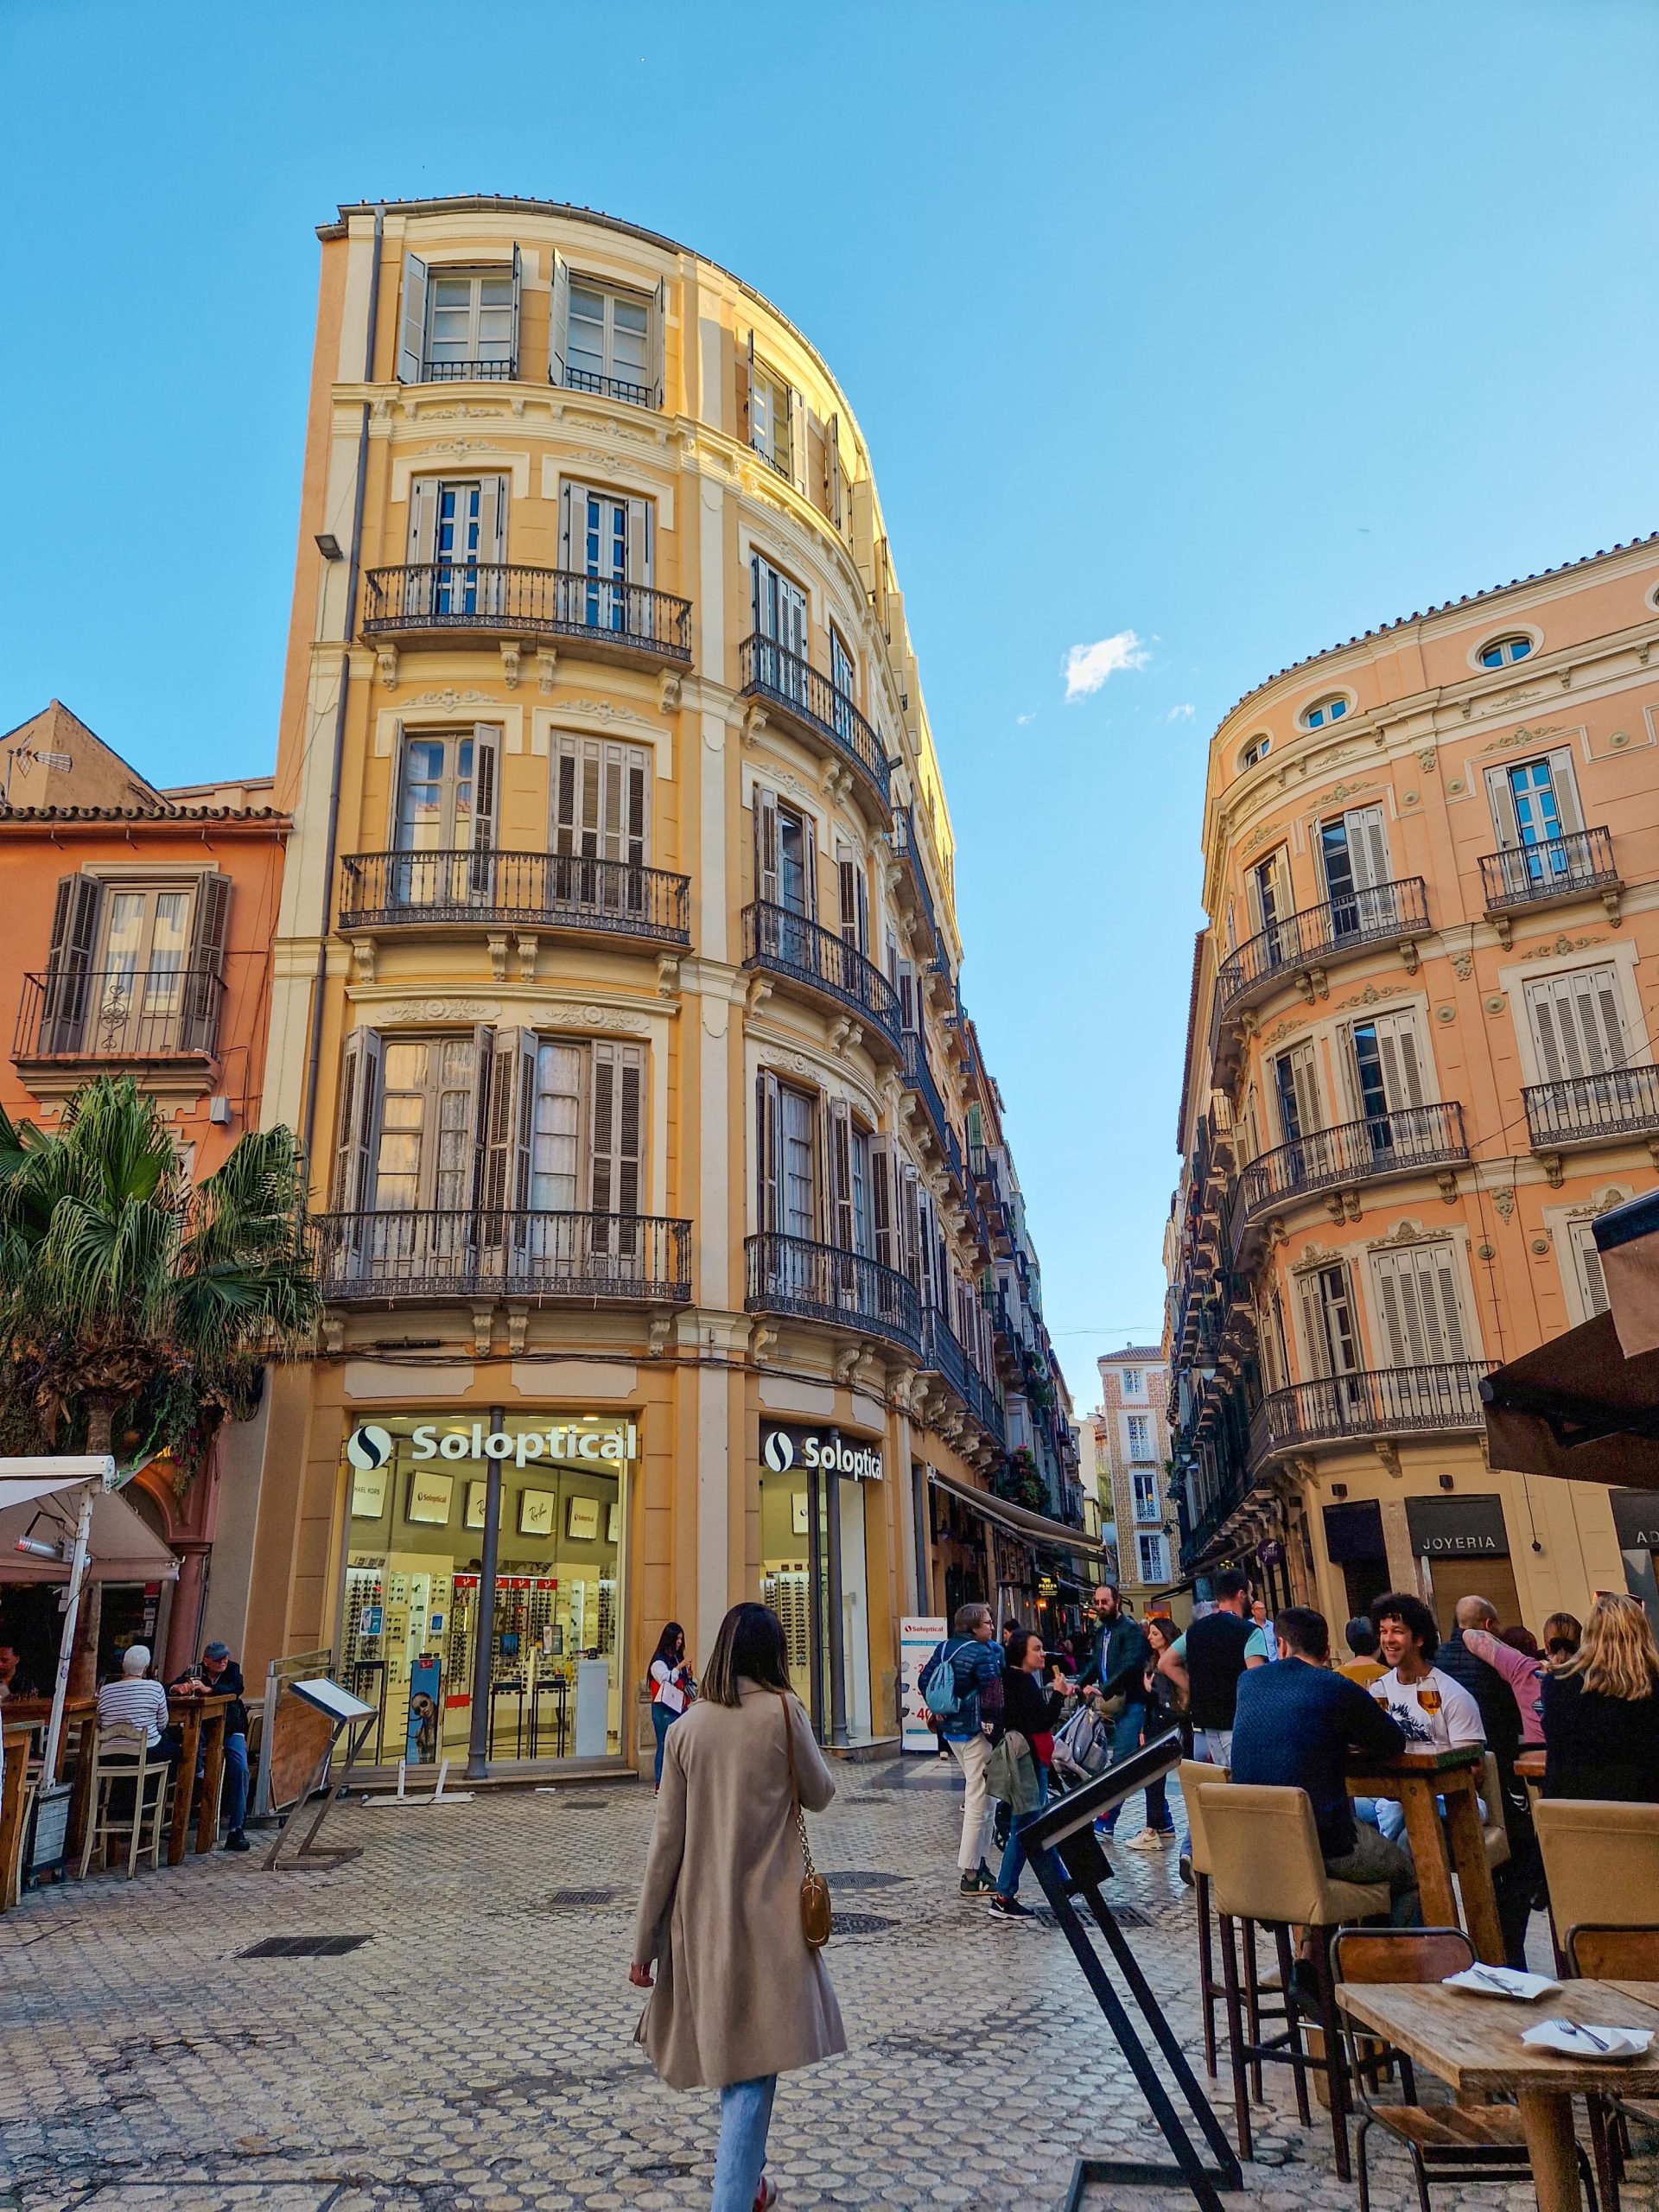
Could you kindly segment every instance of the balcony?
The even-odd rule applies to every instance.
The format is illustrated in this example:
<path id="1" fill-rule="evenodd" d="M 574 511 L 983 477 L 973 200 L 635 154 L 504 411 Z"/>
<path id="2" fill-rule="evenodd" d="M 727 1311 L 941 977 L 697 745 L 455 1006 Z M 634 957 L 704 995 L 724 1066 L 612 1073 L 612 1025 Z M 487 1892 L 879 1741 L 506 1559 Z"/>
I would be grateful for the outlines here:
<path id="1" fill-rule="evenodd" d="M 691 660 L 690 602 L 641 585 L 611 582 L 569 571 L 512 564 L 436 562 L 378 569 L 367 572 L 362 632 L 365 639 L 404 645 L 573 639 L 592 655 L 636 666 L 687 665 Z"/>
<path id="2" fill-rule="evenodd" d="M 1460 1103 L 1446 1102 L 1407 1109 L 1320 1130 L 1261 1154 L 1243 1169 L 1231 1224 L 1231 1239 L 1235 1250 L 1243 1243 L 1243 1227 L 1274 1206 L 1300 1196 L 1414 1172 L 1446 1168 L 1469 1158 Z"/>
<path id="3" fill-rule="evenodd" d="M 920 916 L 925 918 L 933 942 L 935 961 L 948 971 L 949 955 L 927 878 L 912 807 L 900 805 L 893 809 L 892 839 L 893 852 L 902 863 L 901 879 L 908 883 Z"/>
<path id="4" fill-rule="evenodd" d="M 1320 974 L 1332 964 L 1376 946 L 1408 946 L 1429 930 L 1425 882 L 1416 876 L 1370 887 L 1287 916 L 1243 943 L 1222 963 L 1217 980 L 1217 1002 L 1224 1015 L 1263 999 L 1287 976 Z"/>
<path id="5" fill-rule="evenodd" d="M 741 646 L 741 696 L 766 702 L 768 710 L 775 710 L 780 723 L 810 741 L 826 743 L 853 768 L 868 797 L 875 800 L 880 821 L 887 823 L 891 811 L 889 764 L 880 738 L 851 700 L 805 660 L 758 633 L 745 639 Z"/>
<path id="6" fill-rule="evenodd" d="M 950 1120 L 947 1109 L 931 1072 L 923 1038 L 918 1031 L 905 1031 L 902 1035 L 902 1056 L 905 1085 L 922 1101 L 933 1141 L 944 1164 L 960 1188 L 966 1185 L 961 1145 Z"/>
<path id="7" fill-rule="evenodd" d="M 338 927 L 346 934 L 416 926 L 498 928 L 607 938 L 622 938 L 683 946 L 690 944 L 690 884 L 687 877 L 629 863 L 572 855 L 485 850 L 415 851 L 348 855 L 342 859 Z"/>
<path id="8" fill-rule="evenodd" d="M 809 1319 L 880 1336 L 919 1356 L 922 1344 L 922 1319 L 918 1292 L 906 1275 L 856 1253 L 770 1231 L 746 1240 L 746 1311 L 769 1315 Z"/>
<path id="9" fill-rule="evenodd" d="M 70 967 L 26 976 L 15 1033 L 13 1058 L 21 1065 L 198 1064 L 205 1068 L 216 1056 L 225 983 L 214 970 L 172 968 L 88 969 Z"/>
<path id="10" fill-rule="evenodd" d="M 925 1317 L 922 1357 L 923 1369 L 938 1376 L 968 1414 L 1001 1447 L 1006 1446 L 1006 1425 L 1003 1408 L 994 1387 L 977 1372 L 963 1344 L 938 1312 L 930 1309 Z"/>
<path id="11" fill-rule="evenodd" d="M 1479 861 L 1485 911 L 1506 945 L 1510 940 L 1509 921 L 1516 912 L 1568 902 L 1592 893 L 1600 895 L 1610 916 L 1617 919 L 1623 886 L 1614 860 L 1610 831 L 1603 826 L 1484 855 Z"/>
<path id="12" fill-rule="evenodd" d="M 787 908 L 768 902 L 756 902 L 742 910 L 744 965 L 749 970 L 785 979 L 789 984 L 852 1012 L 862 1027 L 867 1039 L 882 1040 L 896 1058 L 903 1057 L 899 995 L 878 968 L 844 939 Z"/>
<path id="13" fill-rule="evenodd" d="M 563 384 L 567 389 L 613 399 L 642 409 L 652 409 L 661 405 L 660 387 L 648 386 L 601 373 L 583 370 L 566 363 L 563 367 Z"/>
<path id="14" fill-rule="evenodd" d="M 690 1223 L 621 1213 L 462 1211 L 326 1214 L 315 1221 L 319 1280 L 324 1299 L 337 1305 L 495 1295 L 538 1304 L 685 1305 L 690 1301 Z"/>
<path id="15" fill-rule="evenodd" d="M 1312 1445 L 1360 1439 L 1483 1431 L 1484 1416 L 1478 1386 L 1487 1363 L 1467 1360 L 1440 1364 L 1367 1371 L 1314 1380 L 1268 1394 L 1257 1409 L 1251 1424 L 1250 1463 Z"/>
<path id="16" fill-rule="evenodd" d="M 1565 1151 L 1587 1148 L 1659 1132 L 1659 1070 L 1650 1065 L 1638 1065 L 1526 1087 L 1522 1092 L 1531 1149 L 1547 1159 Z M 1551 1183 L 1558 1185 L 1561 1179 L 1558 1159 L 1548 1172 Z"/>

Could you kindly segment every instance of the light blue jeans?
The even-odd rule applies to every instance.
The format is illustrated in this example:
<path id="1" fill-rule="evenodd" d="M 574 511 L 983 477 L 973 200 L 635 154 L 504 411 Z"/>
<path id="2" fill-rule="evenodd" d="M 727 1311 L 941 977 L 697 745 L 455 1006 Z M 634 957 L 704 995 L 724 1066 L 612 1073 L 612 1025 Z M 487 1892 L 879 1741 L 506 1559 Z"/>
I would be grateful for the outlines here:
<path id="1" fill-rule="evenodd" d="M 1014 1817 L 1001 1859 L 995 1888 L 999 1895 L 1011 1898 L 1017 1895 L 1021 1874 L 1027 1859 L 1021 1833 L 1048 1803 L 1047 1771 L 1039 1763 L 1037 1766 L 1038 1794 L 1036 1804 L 1027 1813 Z"/>
<path id="2" fill-rule="evenodd" d="M 752 2212 L 766 2161 L 766 2147 L 777 2080 L 775 2075 L 725 2085 L 721 2091 L 721 2126 L 714 2179 L 711 2212 Z"/>

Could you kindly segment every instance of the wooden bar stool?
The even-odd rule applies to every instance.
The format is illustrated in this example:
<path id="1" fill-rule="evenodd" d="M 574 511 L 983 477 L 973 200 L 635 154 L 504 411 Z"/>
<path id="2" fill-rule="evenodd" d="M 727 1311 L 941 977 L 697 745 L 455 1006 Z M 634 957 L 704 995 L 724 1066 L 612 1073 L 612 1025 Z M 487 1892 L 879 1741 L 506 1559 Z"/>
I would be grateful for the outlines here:
<path id="1" fill-rule="evenodd" d="M 1212 1869 L 1200 1792 L 1228 1784 L 1228 1771 L 1210 1763 L 1185 1760 L 1178 1770 L 1178 1780 L 1189 1827 L 1189 1861 L 1193 1877 L 1198 1925 L 1198 1974 L 1206 2070 L 1213 2079 L 1217 2074 L 1215 2008 L 1225 1999 L 1224 1984 L 1216 1979 L 1211 1894 Z M 1253 1955 L 1253 1934 L 1246 1934 L 1248 1951 Z"/>
<path id="2" fill-rule="evenodd" d="M 1241 2156 L 1254 2157 L 1246 2070 L 1268 2061 L 1290 2064 L 1296 2082 L 1299 2114 L 1310 2125 L 1306 2078 L 1310 2069 L 1326 2081 L 1338 2177 L 1346 2182 L 1351 2173 L 1347 2130 L 1348 2087 L 1338 2021 L 1329 1948 L 1332 1933 L 1340 1925 L 1389 1913 L 1389 1886 L 1334 1881 L 1325 1871 L 1310 1800 L 1299 1788 L 1231 1783 L 1201 1791 L 1215 1908 L 1219 1920 L 1236 2122 Z M 1284 1998 L 1285 2031 L 1267 2038 L 1246 2027 L 1235 1947 L 1235 1923 L 1251 1921 L 1271 1931 L 1277 1948 Z M 1291 1930 L 1306 1927 L 1312 1936 L 1312 1965 L 1324 2052 L 1313 2057 L 1303 2042 Z"/>
<path id="3" fill-rule="evenodd" d="M 1558 1968 L 1567 1967 L 1566 1935 L 1575 1928 L 1641 1927 L 1659 1918 L 1659 1804 L 1541 1798 L 1535 1808 L 1535 1821 L 1545 1874 Z"/>
<path id="4" fill-rule="evenodd" d="M 147 1729 L 140 1724 L 118 1723 L 98 1729 L 93 1755 L 91 1815 L 87 1821 L 79 1867 L 79 1878 L 86 1878 L 95 1849 L 103 1868 L 108 1869 L 110 1843 L 120 1838 L 127 1843 L 127 1878 L 132 1879 L 141 1853 L 148 1856 L 152 1870 L 158 1869 L 171 1770 L 162 1745 L 149 1746 Z M 113 1802 L 118 1789 L 124 1802 L 126 1790 L 131 1789 L 130 1812 L 115 1810 Z"/>

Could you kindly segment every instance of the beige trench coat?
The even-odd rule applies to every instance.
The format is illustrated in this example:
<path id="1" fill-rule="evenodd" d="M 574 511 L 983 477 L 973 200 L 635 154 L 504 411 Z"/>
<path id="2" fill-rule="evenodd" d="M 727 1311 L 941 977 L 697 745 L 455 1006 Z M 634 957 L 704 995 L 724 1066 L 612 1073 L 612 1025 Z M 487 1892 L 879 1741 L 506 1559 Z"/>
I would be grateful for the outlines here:
<path id="1" fill-rule="evenodd" d="M 636 2033 L 660 2077 L 673 2088 L 717 2087 L 801 2067 L 847 2049 L 841 2014 L 823 1960 L 804 1941 L 799 1898 L 804 1865 L 791 1806 L 785 1736 L 785 1705 L 779 1694 L 743 1680 L 736 1708 L 699 1700 L 667 1732 L 660 1793 L 636 1926 L 633 1961 L 656 1967 L 656 1982 Z M 802 1802 L 809 1812 L 823 1810 L 834 1797 L 835 1785 L 798 1700 L 787 1702 Z"/>

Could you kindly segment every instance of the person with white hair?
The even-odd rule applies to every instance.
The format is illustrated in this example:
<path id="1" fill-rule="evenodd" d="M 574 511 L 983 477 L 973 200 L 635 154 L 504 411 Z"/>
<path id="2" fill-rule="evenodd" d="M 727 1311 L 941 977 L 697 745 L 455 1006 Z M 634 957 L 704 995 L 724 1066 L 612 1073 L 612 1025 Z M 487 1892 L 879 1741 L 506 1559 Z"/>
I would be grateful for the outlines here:
<path id="1" fill-rule="evenodd" d="M 152 1656 L 149 1647 L 135 1643 L 122 1653 L 120 1678 L 106 1684 L 98 1692 L 97 1719 L 100 1728 L 119 1724 L 135 1724 L 146 1727 L 148 1745 L 153 1749 L 160 1744 L 169 1719 L 165 1689 L 158 1681 L 148 1678 Z"/>

